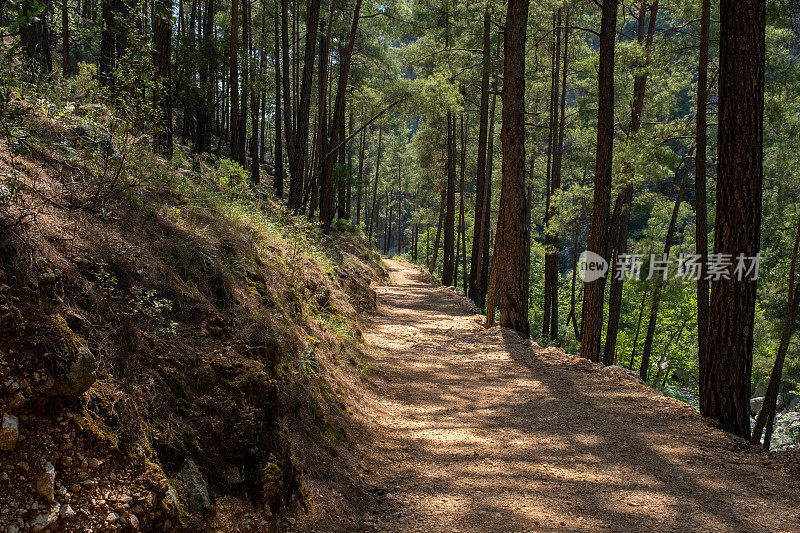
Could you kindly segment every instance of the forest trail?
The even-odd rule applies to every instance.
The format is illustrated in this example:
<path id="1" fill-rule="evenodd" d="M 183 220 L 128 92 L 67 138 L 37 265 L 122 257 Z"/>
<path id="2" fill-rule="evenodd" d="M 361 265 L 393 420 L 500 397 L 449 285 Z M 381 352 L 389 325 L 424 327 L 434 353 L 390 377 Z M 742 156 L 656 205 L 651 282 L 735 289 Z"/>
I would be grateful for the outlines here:
<path id="1" fill-rule="evenodd" d="M 431 286 L 428 275 L 405 261 L 387 260 L 392 283 L 378 289 L 380 304 L 364 329 L 367 346 L 375 366 L 374 399 L 361 409 L 373 438 L 357 444 L 369 469 L 365 476 L 377 496 L 370 513 L 349 524 L 354 530 L 447 532 L 551 531 L 800 531 L 800 483 L 787 473 L 774 455 L 754 453 L 743 441 L 708 426 L 689 405 L 662 396 L 625 375 L 605 375 L 594 364 L 554 349 L 544 349 L 499 326 L 486 331 L 466 300 L 446 288 Z"/>

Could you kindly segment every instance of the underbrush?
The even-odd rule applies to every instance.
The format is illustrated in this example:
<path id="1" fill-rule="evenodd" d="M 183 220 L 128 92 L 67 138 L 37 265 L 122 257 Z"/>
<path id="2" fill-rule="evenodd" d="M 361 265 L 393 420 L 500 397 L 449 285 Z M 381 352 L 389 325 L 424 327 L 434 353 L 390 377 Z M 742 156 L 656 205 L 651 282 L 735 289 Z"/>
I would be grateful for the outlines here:
<path id="1" fill-rule="evenodd" d="M 63 400 L 81 412 L 85 430 L 127 460 L 147 464 L 164 474 L 166 495 L 172 487 L 180 500 L 166 505 L 185 527 L 196 527 L 206 510 L 182 505 L 187 495 L 176 477 L 189 459 L 198 465 L 213 494 L 245 494 L 273 514 L 304 501 L 302 458 L 331 453 L 348 437 L 340 422 L 343 407 L 336 393 L 336 375 L 344 366 L 357 374 L 366 370 L 357 313 L 376 305 L 370 283 L 386 276 L 379 258 L 350 224 L 340 221 L 329 236 L 304 217 L 291 215 L 267 188 L 248 183 L 246 173 L 235 163 L 178 147 L 171 161 L 154 156 L 146 137 L 108 105 L 67 98 L 64 91 L 57 97 L 15 97 L 13 114 L 4 113 L 0 152 L 1 193 L 14 196 L 0 205 L 0 224 L 7 228 L 0 244 L 0 351 L 3 355 L 3 375 L 19 382 L 34 375 L 56 380 L 70 368 L 84 347 L 92 352 L 98 380 L 84 393 Z M 54 400 L 35 388 L 14 409 L 19 414 L 46 414 Z M 0 408 L 7 409 L 13 392 L 0 386 Z"/>

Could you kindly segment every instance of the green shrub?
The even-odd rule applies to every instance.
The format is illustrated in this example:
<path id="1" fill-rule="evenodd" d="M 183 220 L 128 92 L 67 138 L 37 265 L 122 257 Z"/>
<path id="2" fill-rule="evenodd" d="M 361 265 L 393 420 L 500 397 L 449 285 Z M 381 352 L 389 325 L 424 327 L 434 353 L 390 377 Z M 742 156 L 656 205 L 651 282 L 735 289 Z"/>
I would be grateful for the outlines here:
<path id="1" fill-rule="evenodd" d="M 220 158 L 216 163 L 214 167 L 214 173 L 216 178 L 223 187 L 236 191 L 240 191 L 246 188 L 248 178 L 247 173 L 244 168 L 235 161 L 225 158 Z"/>

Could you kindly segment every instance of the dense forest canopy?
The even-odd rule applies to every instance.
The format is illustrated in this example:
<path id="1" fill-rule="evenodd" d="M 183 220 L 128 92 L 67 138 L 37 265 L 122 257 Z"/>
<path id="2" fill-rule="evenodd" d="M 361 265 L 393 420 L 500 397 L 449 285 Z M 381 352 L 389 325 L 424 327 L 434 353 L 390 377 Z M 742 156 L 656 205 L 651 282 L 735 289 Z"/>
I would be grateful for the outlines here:
<path id="1" fill-rule="evenodd" d="M 24 126 L 14 125 L 14 102 L 100 100 L 115 106 L 126 120 L 113 135 L 147 135 L 154 151 L 169 158 L 218 159 L 240 169 L 241 185 L 281 199 L 294 213 L 318 222 L 324 231 L 361 231 L 384 253 L 405 256 L 466 293 L 488 317 L 535 339 L 596 360 L 633 369 L 651 386 L 697 405 L 729 430 L 750 438 L 750 389 L 766 397 L 752 437 L 756 443 L 800 382 L 800 355 L 792 335 L 798 301 L 795 296 L 800 156 L 800 4 L 793 0 L 735 1 L 529 1 L 309 0 L 0 0 L 0 32 L 3 42 L 1 122 L 7 139 L 24 136 Z M 607 276 L 586 282 L 580 254 L 588 249 L 607 261 Z"/>

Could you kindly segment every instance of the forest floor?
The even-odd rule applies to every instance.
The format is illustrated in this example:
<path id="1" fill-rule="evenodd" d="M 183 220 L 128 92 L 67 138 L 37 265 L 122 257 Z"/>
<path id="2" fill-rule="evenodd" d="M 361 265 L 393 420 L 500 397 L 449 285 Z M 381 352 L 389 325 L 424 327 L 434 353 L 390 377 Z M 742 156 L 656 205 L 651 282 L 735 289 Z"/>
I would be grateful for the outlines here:
<path id="1" fill-rule="evenodd" d="M 362 482 L 374 495 L 358 507 L 368 510 L 360 516 L 346 516 L 313 504 L 308 521 L 293 522 L 296 528 L 321 531 L 600 531 L 800 531 L 800 482 L 795 474 L 797 456 L 759 452 L 744 441 L 710 426 L 690 405 L 665 397 L 621 371 L 602 373 L 599 366 L 552 348 L 542 348 L 504 328 L 485 329 L 467 300 L 444 287 L 433 286 L 427 273 L 404 261 L 387 260 L 392 283 L 378 288 L 380 304 L 364 325 L 366 344 L 374 370 L 368 381 L 373 385 L 350 406 L 364 431 L 351 453 L 361 454 Z"/>

